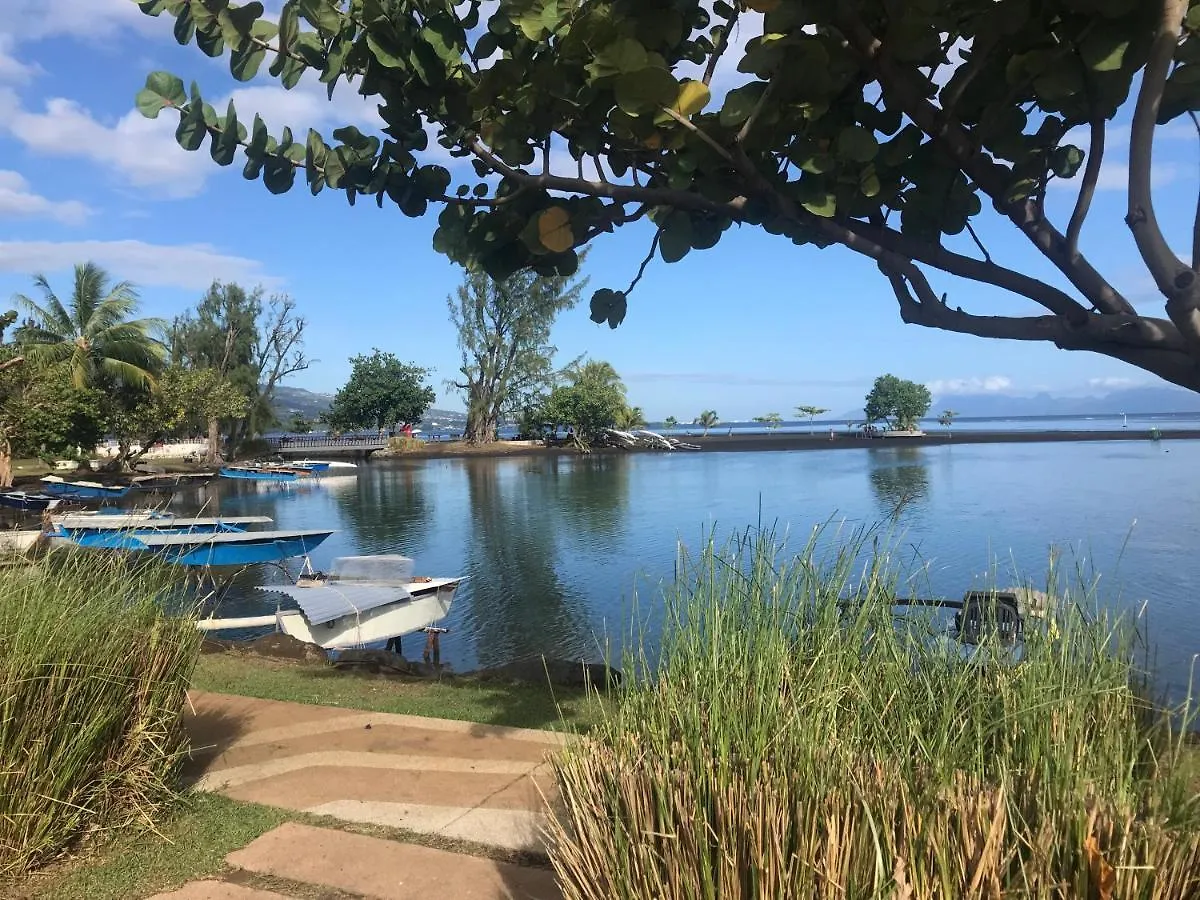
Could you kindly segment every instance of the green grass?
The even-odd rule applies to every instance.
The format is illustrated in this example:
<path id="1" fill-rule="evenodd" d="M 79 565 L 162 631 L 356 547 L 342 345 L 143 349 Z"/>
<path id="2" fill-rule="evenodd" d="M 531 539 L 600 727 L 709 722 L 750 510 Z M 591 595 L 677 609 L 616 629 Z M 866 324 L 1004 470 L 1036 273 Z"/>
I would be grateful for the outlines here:
<path id="1" fill-rule="evenodd" d="M 236 801 L 213 794 L 191 794 L 180 801 L 154 833 L 139 829 L 126 832 L 93 847 L 90 852 L 48 871 L 5 886 L 0 881 L 0 895 L 15 900 L 134 900 L 177 888 L 189 881 L 218 873 L 223 868 L 225 855 L 297 815 L 281 809 Z"/>
<path id="2" fill-rule="evenodd" d="M 1146 699 L 1130 630 L 1105 620 L 1087 597 L 1062 587 L 1051 594 L 1045 619 L 1027 619 L 1026 658 L 1015 666 L 993 642 L 973 661 L 963 660 L 955 643 L 934 639 L 933 621 L 919 616 L 907 626 L 892 621 L 898 579 L 885 552 L 862 542 L 863 535 L 826 553 L 814 542 L 794 559 L 781 554 L 770 538 L 744 540 L 721 553 L 710 546 L 697 560 L 681 559 L 677 584 L 667 592 L 661 656 L 626 658 L 623 668 L 633 684 L 584 744 L 569 746 L 554 764 L 566 811 L 555 827 L 553 860 L 568 900 L 902 897 L 919 900 L 966 897 L 1127 898 L 1170 900 L 1200 896 L 1200 803 L 1191 748 Z"/>
<path id="3" fill-rule="evenodd" d="M 377 676 L 346 674 L 326 667 L 258 658 L 235 652 L 203 655 L 194 673 L 193 687 L 208 691 L 268 699 L 526 728 L 589 730 L 602 714 L 606 700 L 580 690 L 537 684 L 515 684 L 462 677 L 438 681 L 395 679 Z"/>
<path id="4" fill-rule="evenodd" d="M 186 687 L 200 649 L 199 635 L 190 619 L 168 615 L 160 601 L 178 577 L 165 567 L 84 553 L 54 552 L 34 566 L 0 569 L 0 878 L 45 864 L 86 833 L 155 821 L 159 806 L 174 798 L 175 780 L 185 745 L 182 722 Z"/>

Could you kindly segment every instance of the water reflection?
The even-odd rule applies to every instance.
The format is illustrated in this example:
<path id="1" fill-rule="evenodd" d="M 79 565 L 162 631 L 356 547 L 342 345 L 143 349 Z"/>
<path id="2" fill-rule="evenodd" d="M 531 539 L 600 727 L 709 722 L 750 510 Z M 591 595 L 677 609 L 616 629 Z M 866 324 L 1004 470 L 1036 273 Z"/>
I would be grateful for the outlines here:
<path id="1" fill-rule="evenodd" d="M 476 658 L 485 666 L 538 654 L 585 655 L 590 645 L 585 598 L 579 590 L 566 584 L 559 571 L 570 572 L 569 564 L 560 566 L 559 537 L 568 537 L 562 528 L 565 510 L 586 505 L 573 503 L 576 476 L 587 468 L 560 467 L 551 459 L 549 471 L 537 464 L 503 465 L 491 460 L 477 460 L 466 465 L 472 534 L 468 554 L 468 570 L 473 578 L 465 595 L 464 624 L 474 635 Z"/>
<path id="2" fill-rule="evenodd" d="M 348 529 L 353 543 L 361 553 L 393 553 L 402 547 L 405 554 L 420 559 L 425 548 L 431 510 L 427 500 L 425 471 L 418 467 L 389 467 L 382 470 L 366 470 L 358 477 L 325 478 L 323 486 L 333 500 L 337 511 L 339 527 Z"/>
<path id="3" fill-rule="evenodd" d="M 883 515 L 890 519 L 897 518 L 902 512 L 925 505 L 929 491 L 929 471 L 920 447 L 896 447 L 869 451 L 869 470 L 868 475 L 872 490 Z"/>

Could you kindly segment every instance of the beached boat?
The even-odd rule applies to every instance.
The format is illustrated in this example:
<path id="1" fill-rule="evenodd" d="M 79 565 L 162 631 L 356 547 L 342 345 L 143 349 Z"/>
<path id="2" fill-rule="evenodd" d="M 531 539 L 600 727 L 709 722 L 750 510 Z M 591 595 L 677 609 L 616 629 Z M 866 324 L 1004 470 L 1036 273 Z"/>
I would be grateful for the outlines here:
<path id="1" fill-rule="evenodd" d="M 27 556 L 44 536 L 42 532 L 37 530 L 0 530 L 0 561 L 10 561 L 17 557 Z"/>
<path id="2" fill-rule="evenodd" d="M 301 459 L 295 461 L 294 465 L 304 466 L 320 467 L 320 471 L 330 470 L 328 469 L 354 470 L 358 468 L 357 464 L 351 462 L 318 460 Z M 341 474 L 349 474 L 344 472 Z"/>
<path id="3" fill-rule="evenodd" d="M 57 498 L 79 500 L 112 499 L 119 499 L 123 497 L 132 489 L 128 486 L 111 486 L 89 481 L 79 481 L 69 482 L 58 476 L 49 475 L 42 478 L 43 492 Z"/>
<path id="4" fill-rule="evenodd" d="M 297 530 L 252 532 L 246 531 L 174 533 L 170 531 L 136 530 L 102 531 L 73 534 L 70 539 L 80 547 L 152 553 L 169 562 L 189 566 L 214 567 L 276 562 L 308 554 L 331 535 L 332 531 Z"/>
<path id="5" fill-rule="evenodd" d="M 21 491 L 0 492 L 0 506 L 24 511 L 37 512 L 55 508 L 61 501 L 61 499 L 42 493 L 30 493 Z"/>
<path id="6" fill-rule="evenodd" d="M 412 574 L 413 560 L 397 555 L 342 557 L 335 560 L 327 576 L 301 578 L 296 584 L 285 586 L 259 586 L 257 590 L 285 594 L 297 604 L 298 609 L 281 609 L 273 614 L 242 618 L 200 620 L 201 630 L 210 631 L 273 626 L 292 637 L 330 649 L 345 649 L 379 643 L 433 626 L 448 614 L 458 587 L 466 578 L 415 578 Z"/>
<path id="7" fill-rule="evenodd" d="M 203 473 L 178 473 L 152 474 L 135 477 L 131 479 L 131 487 L 136 490 L 155 491 L 173 490 L 204 485 L 216 477 L 216 473 L 207 472 Z"/>

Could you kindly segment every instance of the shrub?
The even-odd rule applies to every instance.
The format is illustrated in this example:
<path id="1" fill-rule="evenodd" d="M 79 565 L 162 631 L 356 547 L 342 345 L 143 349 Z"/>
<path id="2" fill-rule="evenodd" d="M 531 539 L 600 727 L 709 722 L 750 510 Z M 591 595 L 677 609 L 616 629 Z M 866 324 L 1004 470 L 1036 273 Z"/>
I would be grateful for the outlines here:
<path id="1" fill-rule="evenodd" d="M 551 828 L 552 858 L 567 900 L 885 897 L 917 900 L 979 896 L 1173 898 L 1200 896 L 1200 801 L 1182 759 L 1189 752 L 1168 722 L 1146 703 L 1128 628 L 1086 614 L 1071 591 L 1053 594 L 1043 627 L 1029 627 L 1023 660 L 1014 666 L 1005 649 L 985 644 L 971 661 L 937 631 L 934 614 L 894 619 L 895 578 L 886 555 L 866 552 L 860 541 L 820 555 L 816 540 L 795 560 L 785 560 L 771 541 L 747 539 L 720 553 L 710 545 L 696 562 L 682 558 L 679 579 L 665 595 L 666 627 L 654 666 L 644 652 L 627 657 L 623 668 L 637 677 L 592 736 L 566 749 L 554 764 L 562 802 Z"/>
<path id="2" fill-rule="evenodd" d="M 169 617 L 160 604 L 176 577 L 165 567 L 84 553 L 54 552 L 35 567 L 0 569 L 0 876 L 19 872 L 46 861 L 88 831 L 152 822 L 159 806 L 171 796 L 185 742 L 182 724 L 186 687 L 199 654 L 200 636 L 190 619 Z"/>

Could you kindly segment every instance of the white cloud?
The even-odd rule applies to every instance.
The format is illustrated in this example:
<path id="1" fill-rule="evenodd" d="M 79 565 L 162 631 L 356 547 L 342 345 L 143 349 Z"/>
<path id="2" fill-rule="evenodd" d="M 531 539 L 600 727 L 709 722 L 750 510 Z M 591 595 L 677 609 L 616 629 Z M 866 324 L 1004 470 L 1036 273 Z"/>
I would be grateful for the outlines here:
<path id="1" fill-rule="evenodd" d="M 1105 161 L 1101 164 L 1097 185 L 1097 190 L 1123 190 L 1127 188 L 1129 176 L 1128 164 L 1124 161 L 1114 162 Z M 1168 162 L 1157 162 L 1153 167 L 1151 173 L 1151 187 L 1161 187 L 1171 183 L 1181 174 L 1180 167 L 1174 163 Z"/>
<path id="2" fill-rule="evenodd" d="M 938 380 L 930 381 L 926 385 L 932 393 L 939 396 L 987 393 L 1006 393 L 1012 388 L 1012 381 L 1008 376 L 993 375 L 988 376 Z"/>
<path id="3" fill-rule="evenodd" d="M 16 83 L 28 81 L 39 69 L 36 65 L 24 63 L 15 56 L 15 41 L 12 35 L 0 31 L 0 83 Z"/>
<path id="4" fill-rule="evenodd" d="M 41 112 L 24 109 L 15 91 L 0 88 L 0 130 L 6 130 L 29 149 L 46 156 L 87 159 L 113 172 L 122 180 L 136 187 L 159 189 L 163 198 L 193 197 L 201 191 L 207 178 L 217 170 L 204 149 L 189 153 L 178 146 L 174 136 L 177 118 L 169 109 L 152 121 L 133 109 L 113 122 L 103 122 L 74 100 L 58 97 L 47 100 Z M 290 91 L 278 86 L 251 86 L 234 90 L 231 95 L 216 100 L 212 105 L 222 112 L 231 96 L 241 120 L 249 124 L 258 112 L 276 136 L 285 125 L 291 127 L 301 141 L 310 126 L 319 130 L 351 123 L 369 129 L 380 122 L 374 102 L 343 86 L 328 101 L 324 87 L 314 79 L 303 82 Z"/>
<path id="5" fill-rule="evenodd" d="M 1125 377 L 1095 377 L 1088 380 L 1087 385 L 1091 388 L 1118 389 L 1133 387 L 1146 383 L 1140 379 Z"/>
<path id="6" fill-rule="evenodd" d="M 84 204 L 76 200 L 54 201 L 33 192 L 27 180 L 19 173 L 14 171 L 0 170 L 0 218 L 9 217 L 44 217 L 53 219 L 66 224 L 80 224 L 93 212 Z"/>
<path id="7" fill-rule="evenodd" d="M 21 273 L 65 271 L 81 260 L 91 260 L 110 270 L 118 278 L 130 280 L 140 285 L 162 286 L 204 290 L 214 279 L 264 285 L 268 288 L 278 286 L 282 280 L 264 273 L 261 262 L 252 259 L 225 254 L 208 244 L 169 245 L 133 240 L 106 241 L 87 240 L 66 242 L 30 241 L 0 241 L 0 271 Z"/>
<path id="8" fill-rule="evenodd" d="M 135 29 L 144 33 L 163 33 L 164 22 L 147 16 L 130 0 L 4 0 L 4 20 L 0 28 L 20 41 L 38 40 L 58 36 L 70 36 L 93 42 L 98 38 L 108 38 L 130 29 Z"/>

